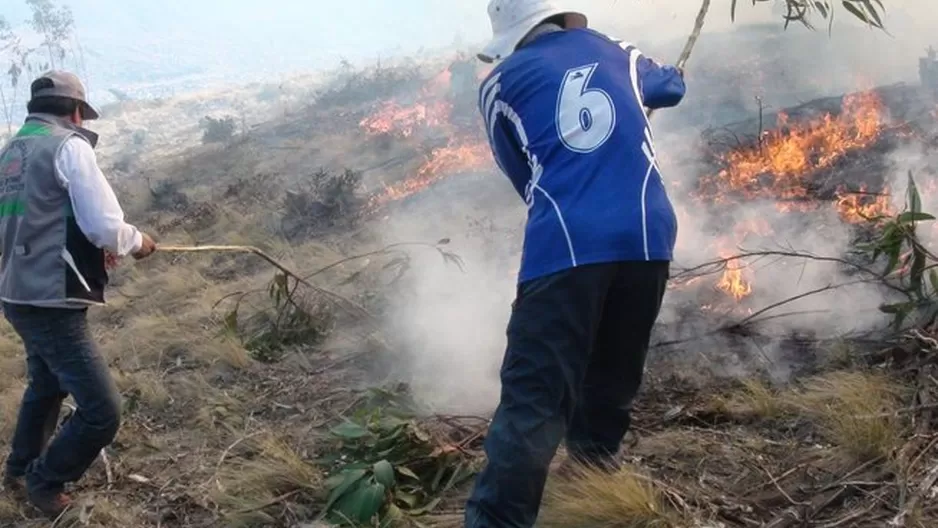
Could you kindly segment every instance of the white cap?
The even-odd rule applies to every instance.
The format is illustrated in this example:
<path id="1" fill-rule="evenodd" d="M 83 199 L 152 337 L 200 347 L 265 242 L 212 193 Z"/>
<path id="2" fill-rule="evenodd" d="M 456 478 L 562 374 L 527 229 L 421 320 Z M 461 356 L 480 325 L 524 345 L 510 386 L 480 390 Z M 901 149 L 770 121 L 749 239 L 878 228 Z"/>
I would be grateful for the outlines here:
<path id="1" fill-rule="evenodd" d="M 558 15 L 566 15 L 565 28 L 578 28 L 587 27 L 587 18 L 584 14 L 567 9 L 563 9 L 553 0 L 491 0 L 488 7 L 488 12 L 492 26 L 493 38 L 477 57 L 484 62 L 493 62 L 507 58 L 533 29 L 544 21 Z"/>

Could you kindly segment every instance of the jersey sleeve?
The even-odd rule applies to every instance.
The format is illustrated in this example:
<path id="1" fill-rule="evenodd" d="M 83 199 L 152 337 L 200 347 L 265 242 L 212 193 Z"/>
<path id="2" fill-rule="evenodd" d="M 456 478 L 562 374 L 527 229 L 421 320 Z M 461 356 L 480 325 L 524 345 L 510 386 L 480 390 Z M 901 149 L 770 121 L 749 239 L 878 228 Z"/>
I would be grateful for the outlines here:
<path id="1" fill-rule="evenodd" d="M 634 45 L 613 39 L 626 53 L 631 61 L 635 61 L 635 72 L 643 105 L 650 109 L 664 108 L 677 106 L 682 100 L 686 92 L 686 87 L 682 73 L 678 68 L 668 65 L 662 65 L 647 57 Z"/>
<path id="2" fill-rule="evenodd" d="M 526 190 L 522 187 L 518 188 L 521 182 L 530 180 L 531 173 L 527 158 L 521 146 L 522 142 L 517 129 L 512 122 L 512 113 L 511 106 L 502 99 L 500 74 L 494 73 L 483 83 L 480 89 L 479 109 L 481 113 L 486 130 L 489 143 L 495 162 L 499 168 L 511 181 L 519 195 L 524 196 Z"/>

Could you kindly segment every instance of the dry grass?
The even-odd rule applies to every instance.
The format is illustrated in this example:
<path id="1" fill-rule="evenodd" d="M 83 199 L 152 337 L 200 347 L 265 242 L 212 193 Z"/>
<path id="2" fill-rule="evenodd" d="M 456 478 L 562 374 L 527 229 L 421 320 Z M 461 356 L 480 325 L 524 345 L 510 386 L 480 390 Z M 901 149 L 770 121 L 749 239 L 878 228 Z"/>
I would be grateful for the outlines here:
<path id="1" fill-rule="evenodd" d="M 230 338 L 220 338 L 209 341 L 203 341 L 195 347 L 196 357 L 205 358 L 211 363 L 217 361 L 232 368 L 239 369 L 245 369 L 254 364 L 254 360 L 243 346 L 235 340 Z"/>
<path id="2" fill-rule="evenodd" d="M 21 516 L 18 505 L 11 499 L 4 496 L 0 496 L 0 520 L 11 519 Z"/>
<path id="3" fill-rule="evenodd" d="M 25 383 L 20 382 L 0 392 L 0 437 L 5 442 L 7 438 L 11 435 L 16 424 L 17 415 L 25 387 Z"/>
<path id="4" fill-rule="evenodd" d="M 178 318 L 167 314 L 137 314 L 122 329 L 102 336 L 101 342 L 107 356 L 116 362 L 123 369 L 134 371 L 146 368 L 164 369 L 178 361 L 195 362 L 208 365 L 220 362 L 236 368 L 247 368 L 252 361 L 247 352 L 236 342 L 221 335 L 218 328 L 210 328 L 200 322 L 205 316 L 199 317 L 185 313 Z"/>
<path id="5" fill-rule="evenodd" d="M 126 399 L 130 393 L 142 403 L 154 409 L 163 409 L 171 403 L 172 399 L 169 390 L 159 376 L 149 371 L 134 373 L 113 372 L 115 381 L 119 389 Z"/>
<path id="6" fill-rule="evenodd" d="M 780 417 L 790 412 L 791 408 L 780 396 L 779 392 L 759 379 L 749 379 L 742 381 L 742 388 L 727 396 L 717 396 L 713 404 L 717 409 L 733 416 L 742 417 L 754 417 L 760 419 L 772 419 Z"/>
<path id="7" fill-rule="evenodd" d="M 826 438 L 855 460 L 864 461 L 880 458 L 890 459 L 902 442 L 903 422 L 899 414 L 903 390 L 886 376 L 868 373 L 842 371 L 812 378 L 802 385 L 802 390 L 785 395 L 786 402 L 817 424 Z"/>
<path id="8" fill-rule="evenodd" d="M 241 427 L 247 417 L 244 403 L 227 391 L 217 389 L 210 385 L 201 375 L 195 375 L 185 379 L 181 384 L 183 389 L 188 393 L 196 396 L 201 405 L 196 411 L 195 423 L 198 427 L 208 429 L 215 435 L 214 430 L 220 426 L 237 429 Z"/>
<path id="9" fill-rule="evenodd" d="M 681 525 L 681 516 L 667 505 L 662 493 L 651 480 L 632 469 L 625 469 L 612 473 L 577 466 L 566 476 L 550 483 L 545 493 L 545 501 L 539 521 L 540 526 L 556 528 L 655 528 L 677 527 Z"/>
<path id="10" fill-rule="evenodd" d="M 266 433 L 237 440 L 234 445 L 248 448 L 248 452 L 222 463 L 213 479 L 215 487 L 211 494 L 213 500 L 223 508 L 228 522 L 234 524 L 248 524 L 266 516 L 261 510 L 277 498 L 287 494 L 303 494 L 314 498 L 321 497 L 323 486 L 323 475 L 320 469 L 307 460 L 284 440 L 270 433 Z"/>
<path id="11" fill-rule="evenodd" d="M 64 528 L 75 527 L 95 527 L 132 526 L 139 522 L 130 505 L 117 502 L 119 499 L 108 497 L 97 497 L 89 495 L 81 499 L 59 518 L 55 526 Z"/>

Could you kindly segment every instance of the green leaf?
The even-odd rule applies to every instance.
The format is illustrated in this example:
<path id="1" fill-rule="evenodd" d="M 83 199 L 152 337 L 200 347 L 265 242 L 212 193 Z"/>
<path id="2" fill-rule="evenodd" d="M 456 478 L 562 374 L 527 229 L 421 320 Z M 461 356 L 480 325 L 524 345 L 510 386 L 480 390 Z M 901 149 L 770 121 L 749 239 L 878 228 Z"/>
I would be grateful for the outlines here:
<path id="1" fill-rule="evenodd" d="M 881 312 L 888 314 L 898 314 L 904 311 L 910 310 L 914 307 L 914 303 L 908 302 L 901 302 L 903 303 L 885 304 L 880 306 L 879 308 Z"/>
<path id="2" fill-rule="evenodd" d="M 394 526 L 404 518 L 404 514 L 399 507 L 392 503 L 388 507 L 386 512 L 382 517 L 380 527 L 383 528 L 388 528 Z"/>
<path id="3" fill-rule="evenodd" d="M 866 11 L 873 20 L 873 25 L 878 28 L 882 29 L 884 26 L 880 17 L 876 9 L 869 0 L 862 0 L 865 7 Z"/>
<path id="4" fill-rule="evenodd" d="M 937 219 L 932 215 L 927 213 L 919 212 L 913 212 L 904 212 L 898 215 L 897 220 L 900 224 L 911 224 L 916 222 L 925 221 L 929 221 Z"/>
<path id="5" fill-rule="evenodd" d="M 899 262 L 899 255 L 898 251 L 888 251 L 889 260 L 883 274 L 885 276 L 890 275 L 896 268 Z"/>
<path id="6" fill-rule="evenodd" d="M 872 23 L 865 13 L 855 6 L 853 2 L 849 0 L 842 0 L 842 4 L 846 10 L 850 12 L 851 14 L 865 23 L 871 25 Z"/>
<path id="7" fill-rule="evenodd" d="M 382 460 L 375 463 L 373 469 L 376 481 L 391 490 L 396 484 L 395 472 L 393 466 L 386 460 Z"/>
<path id="8" fill-rule="evenodd" d="M 225 330 L 235 335 L 238 331 L 238 310 L 237 306 L 225 315 L 224 322 L 224 326 Z"/>
<path id="9" fill-rule="evenodd" d="M 419 481 L 420 479 L 417 474 L 407 467 L 398 465 L 394 468 L 398 473 L 406 477 Z M 935 275 L 938 277 L 938 274 Z"/>
<path id="10" fill-rule="evenodd" d="M 824 2 L 816 1 L 815 3 L 815 7 L 820 13 L 822 17 L 826 19 L 828 15 L 827 7 Z"/>
<path id="11" fill-rule="evenodd" d="M 331 429 L 333 435 L 343 439 L 351 439 L 349 440 L 360 439 L 369 435 L 369 431 L 364 427 L 351 421 L 347 421 Z"/>
<path id="12" fill-rule="evenodd" d="M 934 269 L 930 270 L 928 275 L 930 284 L 932 288 L 932 293 L 938 293 L 938 272 Z"/>
<path id="13" fill-rule="evenodd" d="M 908 173 L 908 182 L 907 193 L 908 209 L 913 213 L 920 213 L 922 209 L 921 199 L 911 169 Z"/>
<path id="14" fill-rule="evenodd" d="M 443 499 L 440 497 L 436 497 L 422 507 L 414 509 L 408 510 L 407 513 L 412 516 L 417 516 L 424 515 L 434 510 L 439 504 Z"/>
<path id="15" fill-rule="evenodd" d="M 924 295 L 923 287 L 924 281 L 924 272 L 926 265 L 926 260 L 925 255 L 917 245 L 916 245 L 913 250 L 912 264 L 910 270 L 910 280 L 912 290 L 917 294 L 920 300 Z"/>
<path id="16" fill-rule="evenodd" d="M 352 521 L 364 524 L 370 523 L 375 515 L 380 511 L 386 500 L 386 487 L 378 482 L 365 482 L 353 491 L 344 495 L 334 506 L 332 511 Z"/>
<path id="17" fill-rule="evenodd" d="M 411 493 L 407 492 L 400 491 L 395 494 L 395 500 L 405 505 L 408 509 L 412 509 L 416 506 L 418 502 L 418 498 L 416 494 Z"/>
<path id="18" fill-rule="evenodd" d="M 329 511 L 333 505 L 356 485 L 362 482 L 367 473 L 365 470 L 345 470 L 326 481 L 326 485 L 332 490 L 325 506 L 324 510 Z"/>

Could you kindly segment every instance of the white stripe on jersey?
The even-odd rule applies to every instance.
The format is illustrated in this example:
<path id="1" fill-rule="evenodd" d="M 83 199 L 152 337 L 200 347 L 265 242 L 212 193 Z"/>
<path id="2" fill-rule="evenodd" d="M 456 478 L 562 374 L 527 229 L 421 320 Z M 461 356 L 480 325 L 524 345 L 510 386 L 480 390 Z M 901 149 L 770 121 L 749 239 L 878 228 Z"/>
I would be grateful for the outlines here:
<path id="1" fill-rule="evenodd" d="M 498 115 L 504 115 L 514 127 L 523 152 L 526 156 L 531 173 L 530 179 L 525 190 L 525 198 L 528 208 L 533 206 L 535 190 L 539 191 L 551 204 L 557 216 L 569 250 L 572 266 L 577 267 L 576 257 L 569 231 L 559 206 L 546 190 L 538 184 L 543 173 L 543 169 L 536 155 L 529 150 L 529 139 L 521 118 L 511 106 L 497 97 L 501 90 L 500 78 L 502 74 L 498 73 L 488 80 L 480 90 L 480 108 L 483 113 L 488 137 L 494 151 L 493 137 Z"/>

